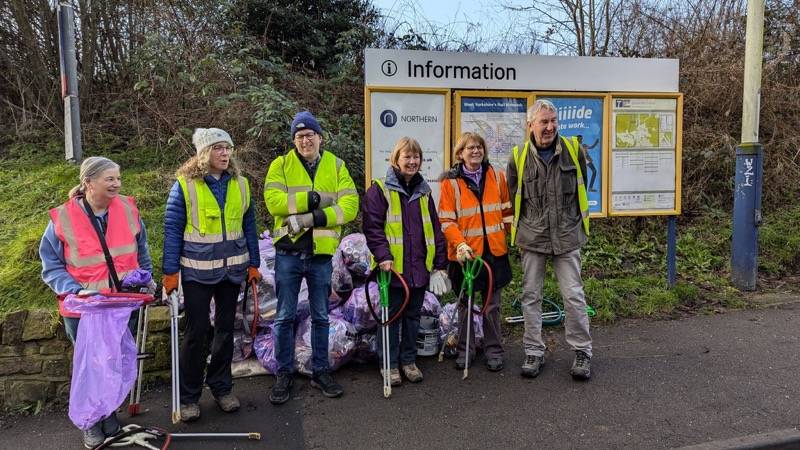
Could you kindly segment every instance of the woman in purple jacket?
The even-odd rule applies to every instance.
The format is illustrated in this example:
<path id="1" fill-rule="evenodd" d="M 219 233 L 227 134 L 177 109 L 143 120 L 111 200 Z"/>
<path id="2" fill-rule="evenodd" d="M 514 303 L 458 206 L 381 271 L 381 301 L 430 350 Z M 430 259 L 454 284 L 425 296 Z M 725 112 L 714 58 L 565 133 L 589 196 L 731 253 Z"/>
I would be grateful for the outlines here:
<path id="1" fill-rule="evenodd" d="M 399 365 L 409 382 L 420 382 L 424 377 L 415 363 L 417 351 L 416 342 L 423 299 L 427 286 L 435 295 L 442 295 L 450 289 L 446 271 L 447 265 L 446 242 L 441 229 L 430 187 L 419 172 L 422 159 L 422 152 L 419 143 L 411 138 L 403 137 L 395 145 L 390 157 L 390 166 L 384 179 L 375 179 L 365 194 L 363 212 L 363 230 L 369 247 L 380 270 L 388 271 L 393 268 L 403 276 L 409 288 L 410 301 L 401 318 L 389 325 L 390 381 L 393 386 L 401 384 Z M 396 313 L 403 302 L 404 292 L 398 280 L 391 279 L 389 317 Z M 378 348 L 382 349 L 381 333 L 378 333 Z M 398 334 L 402 323 L 402 337 Z M 390 214 L 398 209 L 401 214 Z"/>

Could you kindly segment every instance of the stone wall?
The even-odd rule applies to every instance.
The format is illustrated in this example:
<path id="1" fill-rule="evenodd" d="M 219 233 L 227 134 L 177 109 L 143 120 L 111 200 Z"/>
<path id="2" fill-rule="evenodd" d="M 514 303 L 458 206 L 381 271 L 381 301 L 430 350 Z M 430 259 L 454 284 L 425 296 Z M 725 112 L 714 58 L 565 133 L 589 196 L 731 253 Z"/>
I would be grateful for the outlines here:
<path id="1" fill-rule="evenodd" d="M 61 320 L 55 325 L 50 311 L 33 310 L 29 311 L 18 311 L 7 315 L 0 324 L 0 405 L 4 411 L 20 410 L 35 405 L 40 405 L 56 400 L 65 401 L 69 398 L 70 379 L 72 371 L 72 346 L 67 338 Z M 155 380 L 168 380 L 170 373 L 170 330 L 169 311 L 166 306 L 149 307 L 148 318 L 148 344 L 146 350 L 154 353 L 154 358 L 146 360 L 144 366 L 145 374 L 143 378 L 146 383 Z"/>

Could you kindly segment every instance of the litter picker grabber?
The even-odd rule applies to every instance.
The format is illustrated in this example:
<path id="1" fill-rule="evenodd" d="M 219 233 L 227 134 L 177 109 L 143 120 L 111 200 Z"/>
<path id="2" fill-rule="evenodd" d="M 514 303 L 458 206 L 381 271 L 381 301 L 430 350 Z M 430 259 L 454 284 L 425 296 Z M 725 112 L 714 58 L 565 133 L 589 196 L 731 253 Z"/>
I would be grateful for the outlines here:
<path id="1" fill-rule="evenodd" d="M 253 318 L 250 329 L 250 342 L 244 350 L 246 355 L 250 354 L 257 335 L 258 327 L 260 316 L 257 283 L 255 279 L 253 279 L 246 285 L 243 303 L 243 317 L 246 322 L 247 314 L 247 295 L 248 287 L 252 293 L 253 309 Z"/>
<path id="2" fill-rule="evenodd" d="M 469 365 L 471 357 L 470 352 L 470 344 L 472 340 L 471 333 L 473 306 L 474 282 L 483 267 L 487 269 L 487 276 L 488 280 L 486 288 L 487 295 L 484 300 L 484 304 L 479 314 L 484 315 L 490 303 L 493 289 L 493 275 L 490 267 L 479 255 L 472 260 L 465 261 L 462 267 L 463 279 L 459 299 L 466 291 L 467 299 L 466 336 L 465 363 L 462 379 L 466 379 L 468 376 Z"/>
<path id="3" fill-rule="evenodd" d="M 149 305 L 145 304 L 139 311 L 137 322 L 136 347 L 138 352 L 137 357 L 137 378 L 134 387 L 130 393 L 128 412 L 131 417 L 139 414 L 140 410 L 140 402 L 142 387 L 143 370 L 144 360 L 152 357 L 152 353 L 146 353 L 147 331 L 147 325 Z"/>
<path id="4" fill-rule="evenodd" d="M 179 358 L 179 332 L 178 328 L 179 300 L 177 290 L 174 290 L 167 298 L 170 311 L 171 349 L 171 371 L 172 411 L 171 418 L 173 424 L 177 424 L 181 419 L 180 408 L 180 381 Z"/>
<path id="5" fill-rule="evenodd" d="M 170 433 L 166 430 L 158 427 L 131 424 L 123 426 L 119 433 L 107 439 L 100 445 L 94 448 L 94 450 L 101 450 L 114 447 L 124 447 L 136 445 L 144 448 L 165 450 L 168 449 L 172 439 L 193 438 L 201 439 L 218 438 L 246 438 L 252 440 L 261 440 L 261 434 L 257 432 L 243 433 Z M 152 440 L 164 440 L 160 447 L 156 447 L 148 442 Z"/>
<path id="6" fill-rule="evenodd" d="M 382 360 L 383 392 L 385 398 L 390 398 L 392 391 L 390 377 L 390 365 L 389 325 L 400 317 L 407 306 L 410 299 L 410 294 L 409 289 L 403 277 L 396 270 L 384 271 L 376 268 L 367 279 L 365 286 L 365 295 L 368 308 L 378 324 L 381 328 L 382 348 Z M 389 287 L 392 274 L 396 276 L 403 286 L 405 293 L 404 301 L 398 311 L 389 319 Z M 369 281 L 373 276 L 376 278 L 379 288 L 381 312 L 380 319 L 374 310 L 369 294 Z"/>

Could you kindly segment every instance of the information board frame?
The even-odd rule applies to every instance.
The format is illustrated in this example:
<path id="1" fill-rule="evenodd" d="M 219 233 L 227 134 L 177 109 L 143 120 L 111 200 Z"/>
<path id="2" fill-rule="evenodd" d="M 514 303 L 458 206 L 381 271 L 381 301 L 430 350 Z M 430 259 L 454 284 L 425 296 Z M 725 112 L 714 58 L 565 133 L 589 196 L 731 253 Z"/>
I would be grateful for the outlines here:
<path id="1" fill-rule="evenodd" d="M 607 189 L 608 213 L 609 217 L 642 216 L 673 216 L 680 215 L 682 206 L 681 198 L 682 188 L 682 142 L 683 120 L 683 93 L 666 93 L 660 92 L 640 93 L 613 92 L 609 94 L 607 119 L 608 137 L 608 177 L 609 185 Z M 659 209 L 648 208 L 636 209 L 613 209 L 613 198 L 614 172 L 612 160 L 615 156 L 614 151 L 615 123 L 613 122 L 615 109 L 614 102 L 619 99 L 621 100 L 628 99 L 657 100 L 666 99 L 675 101 L 675 124 L 674 137 L 675 141 L 674 166 L 674 207 Z"/>
<path id="2" fill-rule="evenodd" d="M 365 110 L 364 120 L 365 124 L 365 189 L 370 186 L 375 175 L 373 171 L 372 124 L 372 95 L 376 93 L 413 94 L 435 94 L 443 96 L 444 102 L 444 108 L 443 112 L 444 122 L 442 126 L 444 139 L 443 147 L 440 151 L 443 156 L 443 165 L 441 173 L 450 167 L 451 139 L 452 90 L 445 88 L 424 88 L 381 86 L 365 86 L 364 92 Z M 438 187 L 431 186 L 437 194 Z M 417 136 L 408 136 L 418 140 Z M 423 148 L 423 157 L 427 154 Z M 379 178 L 384 174 L 377 174 Z"/>
<path id="3" fill-rule="evenodd" d="M 600 154 L 601 159 L 600 170 L 600 210 L 590 212 L 590 218 L 604 218 L 609 216 L 609 182 L 610 178 L 609 174 L 610 142 L 610 107 L 612 94 L 608 92 L 544 91 L 535 91 L 531 93 L 530 105 L 539 98 L 569 98 L 573 99 L 582 98 L 595 99 L 602 100 L 603 119 L 601 123 L 601 134 L 600 143 L 602 144 Z M 559 130 L 561 131 L 561 121 L 559 121 Z"/>

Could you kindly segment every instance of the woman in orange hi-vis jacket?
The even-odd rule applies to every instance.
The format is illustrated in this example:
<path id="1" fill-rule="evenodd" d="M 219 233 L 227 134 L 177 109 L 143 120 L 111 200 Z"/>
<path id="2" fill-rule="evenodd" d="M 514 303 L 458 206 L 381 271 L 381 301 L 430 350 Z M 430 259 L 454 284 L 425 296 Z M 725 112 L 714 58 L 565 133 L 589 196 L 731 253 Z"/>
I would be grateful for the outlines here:
<path id="1" fill-rule="evenodd" d="M 500 303 L 502 288 L 510 282 L 512 276 L 506 240 L 513 218 L 513 212 L 504 172 L 495 170 L 488 161 L 485 140 L 476 133 L 467 132 L 460 137 L 454 149 L 454 156 L 457 162 L 442 178 L 439 208 L 439 216 L 442 228 L 448 244 L 449 275 L 455 289 L 460 286 L 463 278 L 461 263 L 480 255 L 492 269 L 494 284 L 490 303 L 483 318 L 484 341 L 483 345 L 487 368 L 492 371 L 503 370 L 503 351 L 501 340 Z M 480 292 L 483 299 L 489 295 L 487 271 L 482 269 L 474 284 L 474 292 Z M 466 336 L 463 332 L 459 337 L 456 365 L 457 369 L 463 369 L 466 362 Z M 459 329 L 465 329 L 467 313 L 463 305 L 459 310 Z M 474 360 L 474 326 L 470 338 L 470 361 Z"/>

